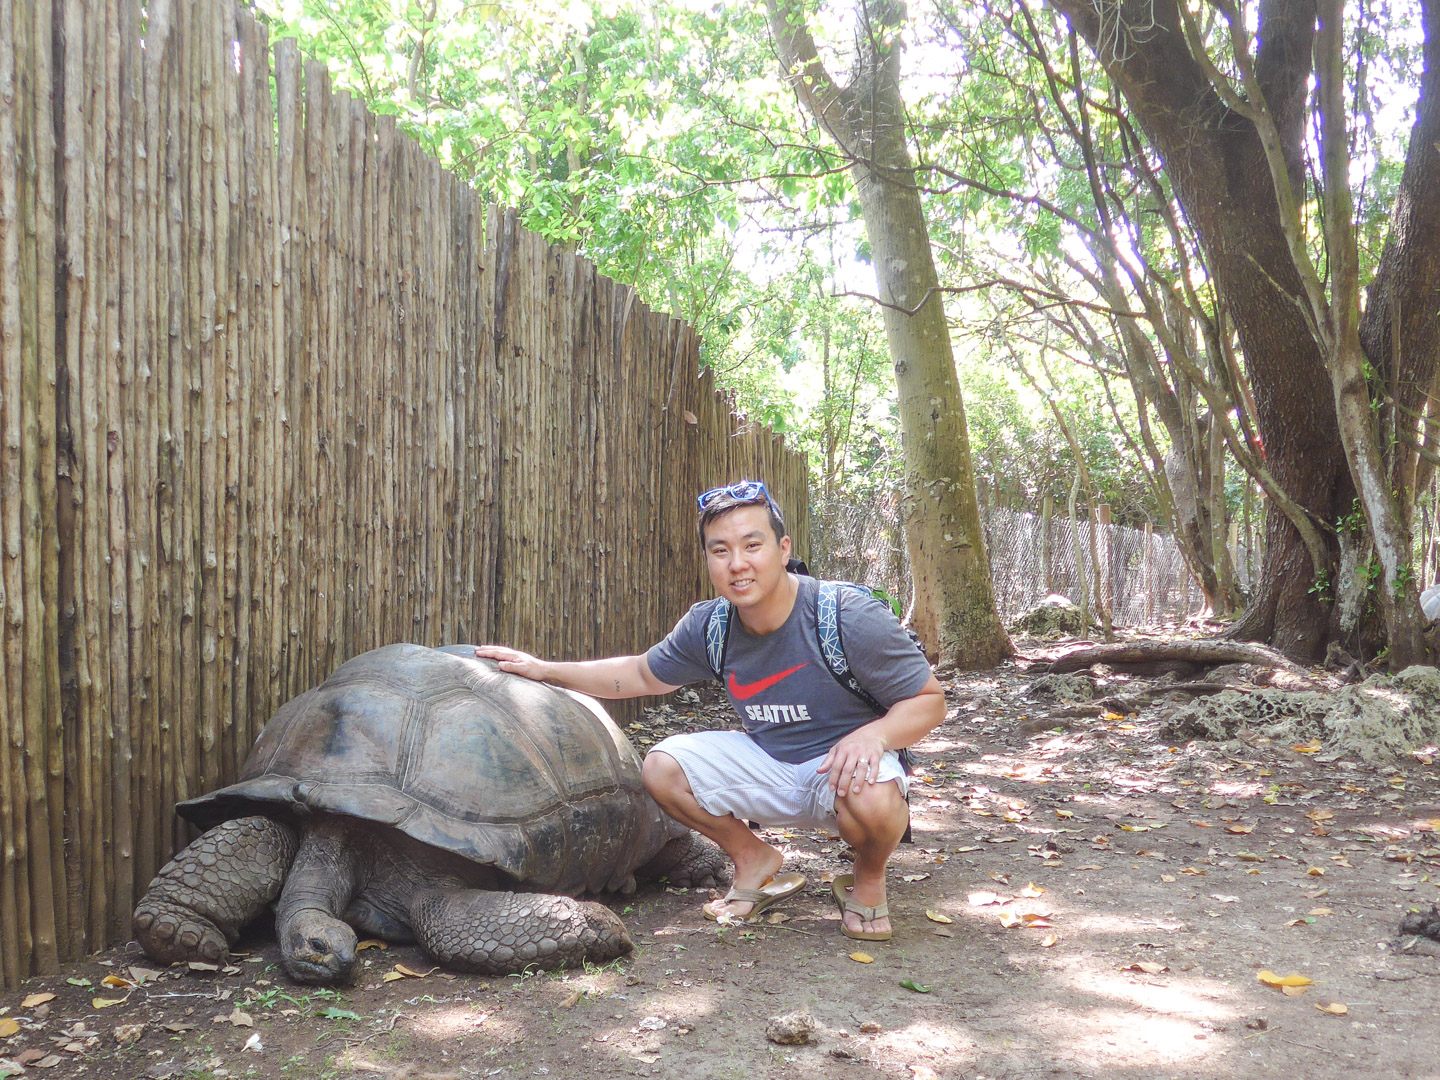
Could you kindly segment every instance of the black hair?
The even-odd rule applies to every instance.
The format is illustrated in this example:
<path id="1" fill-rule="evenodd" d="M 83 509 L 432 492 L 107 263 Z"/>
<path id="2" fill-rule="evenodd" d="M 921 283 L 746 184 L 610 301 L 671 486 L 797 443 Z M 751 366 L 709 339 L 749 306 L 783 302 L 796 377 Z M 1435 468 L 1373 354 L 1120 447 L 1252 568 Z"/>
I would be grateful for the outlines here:
<path id="1" fill-rule="evenodd" d="M 709 525 L 725 515 L 741 507 L 760 506 L 766 509 L 769 523 L 778 543 L 785 537 L 785 524 L 777 505 L 761 496 L 749 499 L 741 499 L 729 494 L 722 494 L 711 500 L 703 510 L 699 511 L 697 518 L 697 535 L 703 551 L 706 544 L 706 530 Z"/>

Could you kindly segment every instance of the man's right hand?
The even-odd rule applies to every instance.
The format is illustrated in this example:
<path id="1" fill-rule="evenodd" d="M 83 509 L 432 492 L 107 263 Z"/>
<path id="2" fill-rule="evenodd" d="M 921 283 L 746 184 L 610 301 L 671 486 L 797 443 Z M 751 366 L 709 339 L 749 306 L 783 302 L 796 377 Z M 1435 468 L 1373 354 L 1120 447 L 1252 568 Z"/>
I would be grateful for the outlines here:
<path id="1" fill-rule="evenodd" d="M 496 661 L 501 670 L 538 681 L 546 681 L 549 665 L 544 661 L 530 654 L 505 646 L 488 644 L 475 647 L 475 656 Z"/>

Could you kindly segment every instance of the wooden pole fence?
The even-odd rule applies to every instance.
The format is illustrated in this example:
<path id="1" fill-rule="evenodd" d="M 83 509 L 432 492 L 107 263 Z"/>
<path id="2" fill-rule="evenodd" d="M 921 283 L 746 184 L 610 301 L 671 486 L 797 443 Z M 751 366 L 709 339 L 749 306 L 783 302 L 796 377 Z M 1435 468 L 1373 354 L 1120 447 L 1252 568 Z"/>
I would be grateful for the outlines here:
<path id="1" fill-rule="evenodd" d="M 0 7 L 0 704 L 0 979 L 6 987 L 129 936 L 130 909 L 162 862 L 189 838 L 172 804 L 230 781 L 268 717 L 351 655 L 391 642 L 504 641 L 563 659 L 639 651 L 664 634 L 689 604 L 709 593 L 693 528 L 696 491 L 740 476 L 763 477 L 787 510 L 799 550 L 808 548 L 807 462 L 769 430 L 741 421 L 700 364 L 697 336 L 573 254 L 517 227 L 516 213 L 485 205 L 394 125 L 331 87 L 325 69 L 282 40 L 271 51 L 264 28 L 231 0 L 156 0 L 143 9 L 116 0 L 15 0 Z"/>

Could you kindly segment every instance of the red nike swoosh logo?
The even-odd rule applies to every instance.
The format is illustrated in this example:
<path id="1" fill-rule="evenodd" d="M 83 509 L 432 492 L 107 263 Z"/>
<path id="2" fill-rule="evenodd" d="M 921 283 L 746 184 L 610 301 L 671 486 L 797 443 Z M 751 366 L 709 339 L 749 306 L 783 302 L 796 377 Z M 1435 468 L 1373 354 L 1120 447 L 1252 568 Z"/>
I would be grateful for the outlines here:
<path id="1" fill-rule="evenodd" d="M 739 700 L 746 700 L 764 691 L 795 672 L 806 666 L 807 662 L 803 662 L 793 667 L 749 684 L 737 683 L 733 669 L 729 675 L 728 688 L 733 697 Z"/>

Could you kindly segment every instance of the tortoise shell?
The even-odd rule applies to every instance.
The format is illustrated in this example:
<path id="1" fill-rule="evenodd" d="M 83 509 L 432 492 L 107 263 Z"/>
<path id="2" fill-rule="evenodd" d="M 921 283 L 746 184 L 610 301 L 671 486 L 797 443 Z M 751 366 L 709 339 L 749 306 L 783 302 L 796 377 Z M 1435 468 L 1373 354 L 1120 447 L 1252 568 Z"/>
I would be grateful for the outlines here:
<path id="1" fill-rule="evenodd" d="M 495 663 L 474 657 L 472 646 L 427 647 L 396 643 L 347 660 L 319 686 L 286 703 L 262 730 L 235 784 L 176 806 L 179 813 L 204 829 L 232 818 L 261 814 L 295 823 L 315 812 L 349 816 L 379 825 L 510 875 L 519 887 L 571 895 L 617 889 L 680 828 L 662 813 L 643 788 L 640 757 L 618 727 L 591 698 L 500 671 Z"/>

